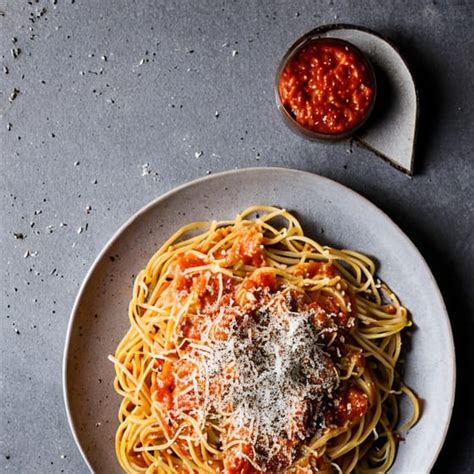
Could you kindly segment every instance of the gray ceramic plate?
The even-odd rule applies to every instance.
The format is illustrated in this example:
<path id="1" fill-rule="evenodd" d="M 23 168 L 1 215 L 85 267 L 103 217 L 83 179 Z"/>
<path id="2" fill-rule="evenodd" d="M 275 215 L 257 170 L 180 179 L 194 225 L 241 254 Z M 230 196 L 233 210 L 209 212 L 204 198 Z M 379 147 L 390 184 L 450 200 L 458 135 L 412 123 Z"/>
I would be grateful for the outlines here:
<path id="1" fill-rule="evenodd" d="M 416 326 L 406 358 L 405 380 L 422 397 L 424 409 L 421 420 L 401 444 L 392 473 L 429 472 L 444 441 L 452 410 L 455 384 L 455 357 L 450 324 L 443 301 L 435 281 L 423 258 L 411 242 L 387 216 L 364 198 L 345 187 L 323 177 L 298 171 L 273 168 L 234 171 L 204 178 L 177 188 L 150 203 L 120 228 L 95 261 L 82 286 L 73 309 L 64 353 L 64 393 L 70 424 L 77 443 L 89 468 L 98 473 L 121 472 L 115 458 L 114 441 L 119 400 L 112 387 L 114 372 L 112 365 L 107 359 L 128 328 L 127 310 L 134 276 L 144 266 L 155 250 L 175 230 L 189 221 L 231 218 L 239 211 L 253 204 L 269 204 L 284 207 L 297 213 L 307 233 L 321 241 L 335 246 L 352 248 L 373 256 L 380 262 L 379 276 L 388 283 L 410 310 Z M 408 406 L 402 405 L 402 411 L 407 415 Z"/>

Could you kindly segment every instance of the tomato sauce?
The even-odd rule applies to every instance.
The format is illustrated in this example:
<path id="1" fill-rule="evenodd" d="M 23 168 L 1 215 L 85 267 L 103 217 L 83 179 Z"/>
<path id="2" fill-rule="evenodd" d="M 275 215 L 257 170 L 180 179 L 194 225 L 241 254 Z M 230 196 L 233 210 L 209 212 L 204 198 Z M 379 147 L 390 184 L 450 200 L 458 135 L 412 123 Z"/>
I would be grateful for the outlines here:
<path id="1" fill-rule="evenodd" d="M 156 394 L 157 400 L 161 402 L 167 409 L 171 409 L 173 404 L 173 399 L 172 392 L 174 388 L 174 380 L 173 373 L 174 369 L 173 364 L 169 361 L 165 361 L 161 366 L 161 371 L 160 371 L 156 381 L 156 385 L 153 387 Z"/>
<path id="2" fill-rule="evenodd" d="M 226 454 L 224 461 L 224 467 L 226 474 L 257 474 L 262 471 L 257 471 L 252 465 L 248 459 L 248 458 L 253 457 L 253 453 L 251 445 L 247 444 L 242 445 L 237 448 L 231 448 Z"/>
<path id="3" fill-rule="evenodd" d="M 145 468 L 149 466 L 143 457 L 142 453 L 137 453 L 132 450 L 128 451 L 128 455 L 132 463 L 141 468 Z"/>
<path id="4" fill-rule="evenodd" d="M 276 291 L 277 283 L 275 274 L 271 272 L 262 271 L 258 271 L 245 279 L 242 283 L 242 287 L 249 291 L 257 291 L 265 289 L 269 289 L 272 291 Z"/>
<path id="5" fill-rule="evenodd" d="M 368 396 L 356 387 L 350 387 L 340 398 L 336 404 L 336 413 L 339 423 L 342 424 L 347 421 L 352 422 L 363 416 L 368 411 Z"/>
<path id="6" fill-rule="evenodd" d="M 242 229 L 242 234 L 240 238 L 235 240 L 234 244 L 230 250 L 226 260 L 226 265 L 232 265 L 236 263 L 241 262 L 247 265 L 252 265 L 259 268 L 265 264 L 265 260 L 263 252 L 263 237 L 262 232 L 253 227 Z"/>
<path id="7" fill-rule="evenodd" d="M 333 278 L 337 275 L 336 269 L 332 264 L 325 262 L 316 262 L 312 261 L 298 264 L 295 268 L 293 273 L 297 276 L 301 276 L 305 278 L 313 278 L 317 276 Z"/>
<path id="8" fill-rule="evenodd" d="M 301 47 L 289 60 L 284 68 L 279 81 L 279 93 L 282 104 L 293 118 L 305 128 L 317 133 L 335 135 L 349 131 L 365 120 L 369 113 L 375 97 L 375 83 L 372 71 L 362 54 L 351 44 L 344 41 L 332 39 L 316 39 Z"/>
<path id="9" fill-rule="evenodd" d="M 294 288 L 284 288 L 275 272 L 268 268 L 263 246 L 263 237 L 261 229 L 253 227 L 243 227 L 237 240 L 222 253 L 223 266 L 237 266 L 243 274 L 237 278 L 213 271 L 209 266 L 211 260 L 192 252 L 180 253 L 169 270 L 168 287 L 174 298 L 186 298 L 193 293 L 193 309 L 179 321 L 179 337 L 199 342 L 207 324 L 212 321 L 212 338 L 216 341 L 226 341 L 234 327 L 240 327 L 245 317 L 259 318 L 258 309 L 272 303 L 283 311 L 297 312 L 314 311 L 314 324 L 317 329 L 337 325 L 337 330 L 345 331 L 348 316 L 339 300 L 318 290 L 304 294 Z M 202 406 L 204 398 L 194 387 L 201 383 L 198 365 L 183 358 L 175 360 L 171 358 L 166 360 L 156 360 L 154 364 L 155 373 L 152 388 L 152 396 L 172 419 L 182 413 L 191 413 L 197 407 Z M 330 419 L 338 424 L 355 421 L 368 410 L 368 397 L 355 386 L 344 386 L 335 396 L 335 405 Z M 259 472 L 252 464 L 255 454 L 251 443 L 229 449 L 223 460 L 226 474 L 255 474 Z M 289 272 L 306 279 L 333 278 L 339 275 L 337 268 L 330 263 L 309 261 L 295 265 Z M 287 443 L 285 452 L 289 452 L 301 441 L 296 434 L 304 432 L 308 424 L 309 406 L 304 399 L 294 412 L 289 439 L 282 438 L 280 443 Z M 228 367 L 218 378 L 210 381 L 209 389 L 211 394 L 219 394 L 224 386 L 220 381 L 234 378 L 234 368 Z M 269 457 L 265 472 L 280 472 L 287 467 L 288 459 L 283 454 Z M 177 439 L 177 445 L 186 455 L 190 455 L 187 442 Z M 187 340 L 180 347 L 180 351 L 193 351 L 191 341 Z M 171 437 L 176 426 L 162 422 Z M 363 366 L 363 355 L 355 361 L 358 366 Z M 327 371 L 333 373 L 333 364 L 329 359 Z M 346 305 L 351 301 L 348 292 L 344 297 Z M 143 459 L 138 455 L 136 462 L 139 467 Z M 241 293 L 245 296 L 241 303 L 238 297 Z M 254 268 L 241 268 L 243 264 Z M 229 411 L 233 408 L 229 406 L 223 411 Z M 206 247 L 216 243 L 206 243 Z M 332 337 L 332 333 L 328 331 L 328 337 Z"/>

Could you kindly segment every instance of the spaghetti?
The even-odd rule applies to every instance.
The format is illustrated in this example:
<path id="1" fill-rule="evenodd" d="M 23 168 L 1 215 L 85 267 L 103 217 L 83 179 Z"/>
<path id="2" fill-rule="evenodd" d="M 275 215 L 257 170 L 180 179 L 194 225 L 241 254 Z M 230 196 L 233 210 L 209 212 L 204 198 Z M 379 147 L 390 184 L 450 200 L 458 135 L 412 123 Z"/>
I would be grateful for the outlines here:
<path id="1" fill-rule="evenodd" d="M 115 448 L 120 466 L 128 473 L 246 473 L 387 472 L 395 458 L 399 434 L 415 424 L 420 414 L 417 396 L 397 378 L 396 366 L 401 350 L 401 330 L 411 325 L 407 311 L 385 284 L 376 279 L 374 262 L 358 252 L 322 246 L 305 235 L 296 217 L 282 209 L 257 205 L 242 212 L 232 221 L 192 223 L 182 228 L 167 240 L 136 278 L 129 310 L 130 328 L 111 359 L 116 367 L 115 389 L 122 397 Z M 405 393 L 414 404 L 411 419 L 399 429 L 398 398 Z"/>

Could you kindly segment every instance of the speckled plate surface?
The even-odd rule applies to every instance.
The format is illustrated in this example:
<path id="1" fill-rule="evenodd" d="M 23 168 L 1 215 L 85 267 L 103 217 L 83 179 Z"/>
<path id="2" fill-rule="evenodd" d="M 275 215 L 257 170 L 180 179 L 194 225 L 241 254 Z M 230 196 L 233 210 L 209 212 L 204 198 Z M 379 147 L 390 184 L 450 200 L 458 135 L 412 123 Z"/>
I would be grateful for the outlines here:
<path id="1" fill-rule="evenodd" d="M 204 178 L 184 185 L 156 199 L 140 211 L 118 230 L 93 264 L 80 290 L 72 312 L 64 354 L 64 393 L 67 411 L 74 436 L 89 468 L 98 473 L 121 472 L 115 457 L 114 440 L 120 399 L 113 389 L 114 369 L 106 357 L 112 353 L 128 327 L 127 309 L 134 277 L 168 236 L 185 223 L 197 220 L 232 218 L 239 211 L 252 204 L 269 204 L 284 207 L 296 213 L 308 234 L 320 241 L 339 247 L 347 247 L 361 251 L 376 258 L 379 263 L 379 276 L 391 286 L 411 312 L 415 325 L 406 359 L 405 380 L 418 394 L 423 402 L 422 418 L 401 443 L 395 464 L 391 471 L 397 473 L 428 473 L 436 459 L 447 432 L 454 398 L 455 378 L 455 359 L 451 330 L 447 313 L 437 285 L 423 258 L 413 244 L 385 214 L 364 198 L 345 187 L 325 178 L 308 173 L 278 168 L 262 168 L 233 171 Z M 402 411 L 407 416 L 409 407 L 402 404 Z"/>

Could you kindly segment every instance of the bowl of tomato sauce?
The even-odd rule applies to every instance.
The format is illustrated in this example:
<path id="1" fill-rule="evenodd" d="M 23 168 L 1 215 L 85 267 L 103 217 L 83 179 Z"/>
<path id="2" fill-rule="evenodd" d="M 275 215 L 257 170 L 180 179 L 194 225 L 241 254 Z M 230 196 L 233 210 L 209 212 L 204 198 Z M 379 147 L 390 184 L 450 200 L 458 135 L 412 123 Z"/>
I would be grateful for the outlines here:
<path id="1" fill-rule="evenodd" d="M 374 107 L 376 96 L 376 78 L 372 64 L 363 52 L 350 42 L 337 38 L 321 37 L 311 31 L 295 42 L 284 56 L 278 68 L 275 85 L 275 92 L 277 105 L 286 124 L 295 132 L 307 138 L 315 140 L 328 139 L 333 140 L 342 139 L 350 136 L 366 123 Z"/>

